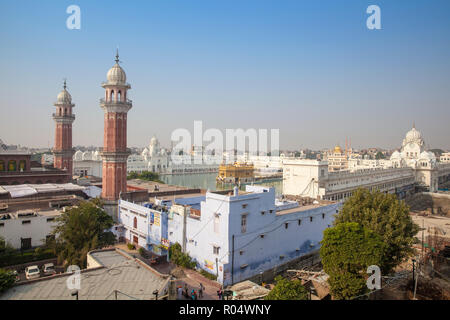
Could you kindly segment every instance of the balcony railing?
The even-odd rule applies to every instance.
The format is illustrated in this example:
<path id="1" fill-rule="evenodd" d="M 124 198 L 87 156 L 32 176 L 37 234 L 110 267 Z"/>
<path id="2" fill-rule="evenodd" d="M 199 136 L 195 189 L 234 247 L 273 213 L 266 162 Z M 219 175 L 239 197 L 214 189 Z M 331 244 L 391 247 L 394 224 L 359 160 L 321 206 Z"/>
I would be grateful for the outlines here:
<path id="1" fill-rule="evenodd" d="M 73 114 L 70 115 L 66 113 L 60 113 L 62 114 L 57 113 L 53 113 L 52 116 L 56 118 L 62 118 L 75 119 L 75 115 Z"/>
<path id="2" fill-rule="evenodd" d="M 113 101 L 108 100 L 108 102 L 106 99 L 102 98 L 101 100 L 100 98 L 100 104 L 123 104 L 130 105 L 132 104 L 132 100 L 128 99 L 127 98 L 125 102 L 123 101 L 111 100 Z"/>

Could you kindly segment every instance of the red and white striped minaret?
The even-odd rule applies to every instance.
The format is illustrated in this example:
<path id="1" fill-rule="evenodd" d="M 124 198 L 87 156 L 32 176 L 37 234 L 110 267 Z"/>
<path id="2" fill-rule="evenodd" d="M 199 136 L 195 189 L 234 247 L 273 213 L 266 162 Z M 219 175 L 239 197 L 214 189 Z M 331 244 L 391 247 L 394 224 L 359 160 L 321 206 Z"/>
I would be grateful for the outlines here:
<path id="1" fill-rule="evenodd" d="M 71 96 L 66 89 L 66 81 L 64 81 L 63 90 L 57 95 L 57 101 L 53 104 L 56 108 L 56 113 L 53 113 L 53 118 L 56 124 L 55 135 L 55 144 L 52 151 L 54 155 L 54 167 L 65 170 L 70 174 L 70 180 L 72 176 L 72 159 L 74 152 L 72 148 L 72 124 L 75 119 L 75 115 L 72 112 L 73 105 Z"/>
<path id="2" fill-rule="evenodd" d="M 102 199 L 109 201 L 114 201 L 118 200 L 121 192 L 126 192 L 127 188 L 126 177 L 127 179 L 127 161 L 130 151 L 127 147 L 127 112 L 132 108 L 132 104 L 131 100 L 127 99 L 127 91 L 132 87 L 126 81 L 126 74 L 119 64 L 119 56 L 117 52 L 115 65 L 107 72 L 107 81 L 101 84 L 105 91 L 105 98 L 100 100 L 100 105 L 104 112 L 104 146 L 102 150 L 103 166 L 102 171 Z"/>

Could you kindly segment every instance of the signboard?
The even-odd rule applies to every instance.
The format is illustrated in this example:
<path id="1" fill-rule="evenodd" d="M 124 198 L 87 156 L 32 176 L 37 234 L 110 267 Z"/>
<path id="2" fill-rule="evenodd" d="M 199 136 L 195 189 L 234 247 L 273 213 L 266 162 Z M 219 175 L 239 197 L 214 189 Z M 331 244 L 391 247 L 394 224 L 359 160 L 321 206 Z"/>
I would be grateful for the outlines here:
<path id="1" fill-rule="evenodd" d="M 158 213 L 151 212 L 150 217 L 150 224 L 152 224 L 156 226 L 160 226 L 160 214 Z"/>
<path id="2" fill-rule="evenodd" d="M 204 260 L 204 266 L 209 269 L 212 270 L 214 270 L 214 263 L 208 260 Z"/>
<path id="3" fill-rule="evenodd" d="M 162 238 L 161 239 L 161 245 L 165 250 L 169 250 L 168 249 L 170 245 L 170 243 L 168 239 Z"/>

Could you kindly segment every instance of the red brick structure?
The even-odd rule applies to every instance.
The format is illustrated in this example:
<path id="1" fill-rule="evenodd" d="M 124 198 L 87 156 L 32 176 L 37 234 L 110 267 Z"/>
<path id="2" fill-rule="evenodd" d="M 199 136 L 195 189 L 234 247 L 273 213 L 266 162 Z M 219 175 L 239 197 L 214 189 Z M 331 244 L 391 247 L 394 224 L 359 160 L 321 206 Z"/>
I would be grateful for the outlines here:
<path id="1" fill-rule="evenodd" d="M 54 159 L 54 167 L 62 170 L 66 170 L 71 177 L 73 167 L 72 160 L 74 152 L 72 148 L 72 124 L 75 119 L 75 115 L 71 112 L 73 107 L 71 95 L 69 93 L 66 89 L 66 81 L 64 81 L 64 86 L 62 91 L 57 95 L 57 101 L 54 105 L 56 108 L 56 113 L 52 114 L 56 125 L 55 132 L 55 144 L 53 149 Z"/>
<path id="2" fill-rule="evenodd" d="M 104 111 L 104 146 L 101 153 L 103 158 L 102 189 L 102 198 L 108 201 L 115 201 L 119 199 L 121 192 L 127 192 L 127 186 L 126 182 L 127 174 L 127 161 L 130 151 L 127 147 L 127 113 L 132 107 L 132 101 L 127 98 L 127 91 L 132 87 L 126 81 L 126 74 L 119 64 L 119 57 L 117 52 L 116 59 L 116 64 L 107 72 L 107 82 L 102 83 L 102 86 L 105 90 L 105 98 L 100 100 L 101 107 Z"/>

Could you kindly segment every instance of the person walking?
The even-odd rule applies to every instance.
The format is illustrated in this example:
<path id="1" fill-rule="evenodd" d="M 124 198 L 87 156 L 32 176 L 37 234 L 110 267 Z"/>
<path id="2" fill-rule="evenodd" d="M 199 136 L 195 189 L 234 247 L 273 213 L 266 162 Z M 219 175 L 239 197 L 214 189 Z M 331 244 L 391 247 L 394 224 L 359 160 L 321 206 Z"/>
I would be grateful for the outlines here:
<path id="1" fill-rule="evenodd" d="M 217 293 L 219 300 L 222 300 L 222 297 L 223 293 L 221 287 L 217 292 Z"/>
<path id="2" fill-rule="evenodd" d="M 182 300 L 183 294 L 183 290 L 182 286 L 178 286 L 177 291 L 177 296 L 178 300 Z"/>
<path id="3" fill-rule="evenodd" d="M 205 288 L 204 287 L 202 284 L 203 283 L 200 283 L 199 296 L 199 298 L 202 298 L 203 296 L 203 292 Z"/>

